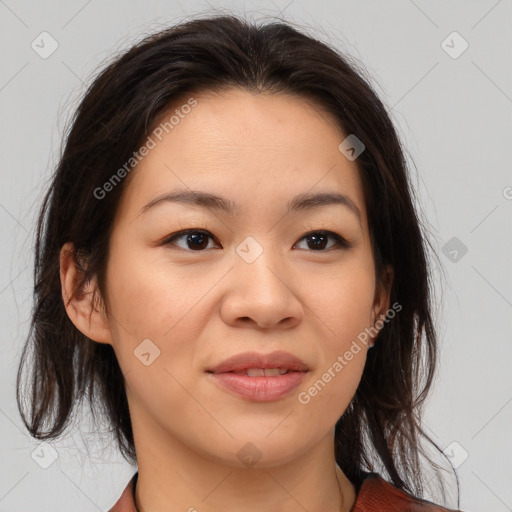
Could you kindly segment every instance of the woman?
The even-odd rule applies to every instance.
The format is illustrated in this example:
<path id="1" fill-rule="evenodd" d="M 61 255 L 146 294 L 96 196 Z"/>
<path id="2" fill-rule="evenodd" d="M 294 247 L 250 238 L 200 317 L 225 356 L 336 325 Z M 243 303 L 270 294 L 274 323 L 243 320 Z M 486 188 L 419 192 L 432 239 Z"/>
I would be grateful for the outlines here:
<path id="1" fill-rule="evenodd" d="M 111 511 L 122 512 L 265 510 L 295 511 L 446 510 L 424 499 L 421 438 L 429 439 L 421 428 L 420 409 L 432 383 L 436 359 L 436 335 L 431 314 L 430 278 L 425 240 L 413 205 L 405 161 L 396 132 L 381 101 L 347 58 L 320 42 L 281 22 L 259 27 L 230 15 L 189 21 L 149 37 L 112 62 L 92 83 L 77 111 L 39 217 L 35 273 L 35 312 L 18 374 L 18 403 L 28 430 L 39 439 L 57 437 L 65 428 L 75 404 L 87 393 L 93 410 L 99 405 L 109 420 L 123 455 L 139 469 Z M 29 415 L 22 410 L 22 375 L 29 348 L 35 349 Z"/>

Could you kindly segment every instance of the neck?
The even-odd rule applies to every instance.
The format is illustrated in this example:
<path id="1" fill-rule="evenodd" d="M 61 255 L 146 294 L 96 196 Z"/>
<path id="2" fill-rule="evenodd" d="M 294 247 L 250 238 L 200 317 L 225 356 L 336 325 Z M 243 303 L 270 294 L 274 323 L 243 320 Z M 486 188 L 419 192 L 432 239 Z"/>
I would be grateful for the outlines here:
<path id="1" fill-rule="evenodd" d="M 355 488 L 335 463 L 332 433 L 308 451 L 285 463 L 248 468 L 241 468 L 212 459 L 198 452 L 155 428 L 149 431 L 146 424 L 143 436 L 134 428 L 138 467 L 138 476 L 135 501 L 138 512 L 160 512 L 172 510 L 181 510 L 189 512 L 210 512 L 243 510 L 247 512 L 265 511 L 294 512 L 301 510 L 312 512 L 348 512 L 356 501 Z"/>

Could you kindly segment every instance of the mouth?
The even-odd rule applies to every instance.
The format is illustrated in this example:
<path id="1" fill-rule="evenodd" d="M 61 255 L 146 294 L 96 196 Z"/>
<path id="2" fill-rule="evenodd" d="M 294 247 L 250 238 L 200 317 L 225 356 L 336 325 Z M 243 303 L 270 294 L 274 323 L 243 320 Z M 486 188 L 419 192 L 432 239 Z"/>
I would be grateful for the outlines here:
<path id="1" fill-rule="evenodd" d="M 261 376 L 269 377 L 273 377 L 286 374 L 292 370 L 285 368 L 248 368 L 244 370 L 225 372 L 230 373 L 237 375 L 246 375 L 249 377 L 263 377 Z"/>
<path id="2" fill-rule="evenodd" d="M 277 400 L 290 394 L 292 390 L 298 387 L 309 370 L 308 366 L 298 358 L 288 353 L 282 352 L 275 352 L 267 355 L 252 353 L 241 354 L 228 359 L 213 368 L 206 370 L 212 380 L 225 391 L 249 401 L 266 402 Z"/>
<path id="3" fill-rule="evenodd" d="M 236 372 L 210 373 L 210 378 L 219 385 L 223 390 L 243 399 L 255 402 L 271 402 L 285 397 L 301 384 L 307 372 L 285 370 L 285 373 L 279 373 L 279 369 L 270 369 L 271 374 L 265 374 L 266 369 L 250 369 L 245 372 Z"/>
<path id="4" fill-rule="evenodd" d="M 256 370 L 261 372 L 253 376 L 262 376 L 261 371 L 265 371 L 272 372 L 268 376 L 283 374 L 289 371 L 305 372 L 309 370 L 308 366 L 299 358 L 289 353 L 281 351 L 277 351 L 269 354 L 259 354 L 255 352 L 249 352 L 236 355 L 229 358 L 214 367 L 207 369 L 207 372 L 214 373 L 225 373 L 230 372 L 234 373 L 243 372 L 247 372 L 250 370 Z"/>

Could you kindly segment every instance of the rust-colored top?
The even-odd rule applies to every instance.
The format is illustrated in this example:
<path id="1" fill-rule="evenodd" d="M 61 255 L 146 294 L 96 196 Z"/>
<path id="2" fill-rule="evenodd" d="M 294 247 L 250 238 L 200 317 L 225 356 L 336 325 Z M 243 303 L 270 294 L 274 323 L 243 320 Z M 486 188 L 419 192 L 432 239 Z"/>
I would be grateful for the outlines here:
<path id="1" fill-rule="evenodd" d="M 350 512 L 458 512 L 438 506 L 430 502 L 418 499 L 403 491 L 395 487 L 376 473 L 368 473 L 359 487 L 354 505 Z M 109 512 L 137 512 L 134 500 L 135 484 L 138 474 L 135 474 L 126 487 L 121 496 L 114 506 Z"/>

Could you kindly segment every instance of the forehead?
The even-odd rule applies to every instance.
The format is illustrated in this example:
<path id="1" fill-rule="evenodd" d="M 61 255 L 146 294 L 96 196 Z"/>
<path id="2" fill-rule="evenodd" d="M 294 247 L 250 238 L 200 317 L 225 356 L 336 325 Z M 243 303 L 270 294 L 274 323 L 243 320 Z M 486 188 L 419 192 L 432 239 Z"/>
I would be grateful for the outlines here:
<path id="1" fill-rule="evenodd" d="M 157 119 L 151 129 L 151 136 L 155 142 L 154 146 L 138 164 L 130 176 L 130 182 L 124 195 L 125 207 L 140 208 L 156 196 L 180 188 L 198 189 L 227 197 L 243 207 L 245 203 L 256 209 L 257 204 L 287 203 L 290 198 L 299 194 L 330 190 L 348 195 L 359 208 L 365 221 L 364 196 L 356 162 L 348 160 L 338 148 L 346 135 L 333 117 L 308 98 L 284 93 L 267 93 L 255 94 L 236 87 L 216 92 L 206 92 L 182 96 Z"/>

